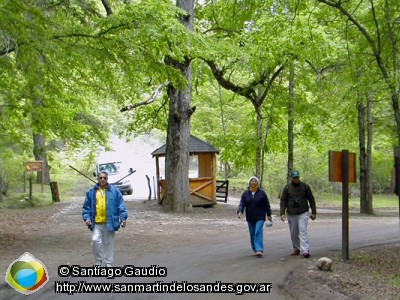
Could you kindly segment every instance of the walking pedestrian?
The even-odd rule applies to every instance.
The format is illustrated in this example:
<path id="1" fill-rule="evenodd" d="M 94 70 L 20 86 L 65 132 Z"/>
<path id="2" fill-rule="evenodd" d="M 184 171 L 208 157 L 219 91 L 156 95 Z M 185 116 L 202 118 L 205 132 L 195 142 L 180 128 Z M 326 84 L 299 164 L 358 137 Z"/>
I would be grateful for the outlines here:
<path id="1" fill-rule="evenodd" d="M 310 186 L 306 183 L 300 181 L 300 174 L 298 170 L 291 170 L 291 182 L 286 186 L 281 194 L 280 205 L 280 212 L 281 220 L 285 222 L 286 218 L 285 213 L 287 213 L 287 218 L 289 226 L 293 250 L 292 255 L 298 255 L 302 254 L 304 258 L 310 257 L 307 224 L 308 226 L 308 219 L 315 220 L 317 212 L 315 199 Z M 311 215 L 308 214 L 311 207 Z"/>
<path id="2" fill-rule="evenodd" d="M 249 184 L 248 189 L 243 192 L 241 198 L 237 211 L 237 215 L 240 220 L 245 210 L 246 214 L 246 220 L 248 224 L 248 228 L 249 230 L 251 247 L 254 253 L 258 257 L 262 257 L 264 251 L 263 238 L 263 226 L 266 219 L 266 214 L 269 221 L 272 220 L 270 203 L 267 195 L 265 191 L 259 187 L 259 181 L 257 177 L 254 176 L 249 179 Z"/>
<path id="3" fill-rule="evenodd" d="M 108 183 L 108 176 L 107 172 L 103 171 L 98 174 L 98 182 L 92 188 L 87 191 L 82 210 L 82 216 L 85 223 L 92 232 L 92 251 L 96 261 L 96 266 L 102 267 L 103 259 L 106 267 L 112 267 L 112 263 L 114 259 L 114 241 L 115 233 L 120 227 L 124 228 L 126 225 L 126 220 L 128 216 L 124 200 L 120 191 L 115 187 Z M 102 251 L 102 245 L 104 245 L 104 255 Z"/>

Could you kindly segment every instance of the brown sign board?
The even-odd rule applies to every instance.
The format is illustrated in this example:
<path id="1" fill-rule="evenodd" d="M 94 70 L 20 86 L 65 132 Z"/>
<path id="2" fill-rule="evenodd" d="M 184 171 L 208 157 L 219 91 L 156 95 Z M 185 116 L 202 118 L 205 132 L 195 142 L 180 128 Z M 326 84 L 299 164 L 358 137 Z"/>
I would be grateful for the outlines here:
<path id="1" fill-rule="evenodd" d="M 41 180 L 42 192 L 43 194 L 44 186 L 44 170 L 43 161 L 28 161 L 24 162 L 25 169 L 24 176 L 24 190 L 26 190 L 26 178 L 27 172 L 34 171 L 42 171 L 41 175 L 42 179 Z"/>
<path id="2" fill-rule="evenodd" d="M 42 171 L 43 167 L 43 161 L 28 161 L 24 163 L 25 165 L 25 170 L 28 171 Z"/>
<path id="3" fill-rule="evenodd" d="M 343 152 L 339 151 L 329 151 L 329 181 L 334 182 L 343 182 Z M 348 181 L 352 183 L 356 183 L 356 157 L 355 153 L 348 153 Z"/>

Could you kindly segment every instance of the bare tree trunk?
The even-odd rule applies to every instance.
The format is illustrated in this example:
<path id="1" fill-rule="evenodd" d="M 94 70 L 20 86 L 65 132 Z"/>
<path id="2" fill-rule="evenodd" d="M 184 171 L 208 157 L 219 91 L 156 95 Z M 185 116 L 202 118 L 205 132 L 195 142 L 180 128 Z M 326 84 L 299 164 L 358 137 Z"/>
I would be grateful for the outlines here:
<path id="1" fill-rule="evenodd" d="M 165 161 L 166 173 L 166 191 L 163 203 L 165 211 L 184 212 L 192 211 L 188 172 L 189 168 L 189 151 L 190 129 L 190 118 L 195 109 L 191 107 L 192 75 L 191 62 L 188 57 L 182 62 L 177 61 L 167 56 L 166 63 L 178 69 L 187 80 L 186 84 L 182 84 L 179 88 L 170 83 L 168 87 L 168 94 L 170 98 L 168 127 L 167 132 L 166 155 Z M 184 16 L 181 16 L 180 20 L 188 29 L 193 30 L 193 24 L 194 4 L 193 0 L 177 0 L 177 6 L 183 9 L 188 13 Z"/>
<path id="2" fill-rule="evenodd" d="M 47 157 L 45 145 L 45 141 L 43 135 L 39 133 L 33 133 L 33 137 L 34 147 L 33 151 L 35 159 L 36 160 L 43 161 L 44 183 L 49 185 L 50 181 L 50 172 L 49 174 L 50 166 L 49 168 Z M 37 179 L 37 183 L 42 183 L 42 177 L 41 172 L 38 172 Z"/>
<path id="3" fill-rule="evenodd" d="M 42 184 L 42 173 L 43 171 L 44 184 L 50 184 L 50 174 L 49 172 L 50 168 L 48 164 L 47 155 L 46 150 L 45 139 L 43 135 L 40 131 L 35 130 L 36 126 L 32 126 L 33 128 L 33 153 L 36 160 L 43 161 L 43 168 L 42 172 L 37 172 L 37 182 Z M 32 91 L 31 95 L 34 107 L 37 111 L 32 111 L 32 124 L 40 124 L 42 121 L 39 116 L 38 112 L 43 106 L 43 102 L 41 97 L 38 93 L 38 91 L 42 90 L 42 86 L 39 83 L 36 87 L 32 86 Z M 39 66 L 37 72 L 37 78 L 39 79 L 43 78 L 42 66 L 44 57 L 40 55 L 38 58 L 38 62 Z"/>
<path id="4" fill-rule="evenodd" d="M 367 193 L 366 204 L 366 213 L 369 214 L 373 214 L 373 194 L 372 171 L 372 154 L 373 132 L 373 121 L 372 107 L 373 105 L 371 92 L 368 97 L 368 128 L 367 151 L 367 161 L 366 184 Z"/>
<path id="5" fill-rule="evenodd" d="M 218 89 L 220 109 L 221 115 L 221 122 L 223 134 L 224 139 L 225 139 L 227 131 L 227 127 L 225 119 L 223 104 L 223 99 L 221 91 L 221 87 L 219 84 L 217 88 Z M 227 180 L 229 179 L 229 163 L 226 161 L 221 161 L 221 165 L 225 166 L 224 167 L 224 179 Z"/>
<path id="6" fill-rule="evenodd" d="M 358 104 L 358 115 L 359 137 L 359 149 L 360 155 L 359 159 L 360 163 L 360 173 L 359 177 L 360 183 L 360 213 L 366 213 L 366 208 L 365 204 L 367 201 L 367 156 L 365 142 L 365 106 L 361 98 Z"/>
<path id="7" fill-rule="evenodd" d="M 269 131 L 272 126 L 273 104 L 272 106 L 271 104 L 271 109 L 269 113 L 267 125 L 266 123 L 265 127 L 265 131 L 264 135 L 263 144 L 261 155 L 262 161 L 261 169 L 262 171 L 260 179 L 261 185 L 263 182 L 264 173 L 265 165 L 265 152 L 268 148 L 267 143 Z"/>
<path id="8" fill-rule="evenodd" d="M 372 202 L 373 198 L 372 175 L 372 140 L 373 128 L 372 105 L 372 99 L 371 95 L 368 96 L 367 111 L 367 126 L 368 134 L 366 140 L 365 107 L 361 100 L 358 104 L 358 112 L 359 134 L 360 165 L 360 213 L 373 214 L 373 207 Z"/>
<path id="9" fill-rule="evenodd" d="M 294 126 L 294 62 L 291 62 L 290 66 L 289 83 L 289 95 L 288 114 L 288 169 L 287 180 L 289 183 L 290 179 L 290 172 L 293 168 L 293 164 L 294 156 L 293 154 L 294 150 L 294 134 L 293 130 Z"/>
<path id="10" fill-rule="evenodd" d="M 258 107 L 257 108 L 257 142 L 258 140 L 256 147 L 256 171 L 255 176 L 260 179 L 262 174 L 261 164 L 262 148 L 263 143 L 262 130 L 262 117 L 261 106 L 260 106 Z"/>

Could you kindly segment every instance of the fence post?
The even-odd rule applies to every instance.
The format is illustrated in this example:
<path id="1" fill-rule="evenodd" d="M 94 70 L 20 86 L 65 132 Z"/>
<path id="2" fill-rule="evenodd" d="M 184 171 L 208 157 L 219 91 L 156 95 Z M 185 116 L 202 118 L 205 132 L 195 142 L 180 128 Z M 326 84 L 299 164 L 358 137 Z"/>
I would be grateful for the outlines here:
<path id="1" fill-rule="evenodd" d="M 58 186 L 57 182 L 50 182 L 50 187 L 52 195 L 52 202 L 60 202 L 58 187 Z"/>
<path id="2" fill-rule="evenodd" d="M 33 195 L 32 197 L 33 192 L 33 188 L 32 179 L 31 177 L 27 180 L 29 180 L 29 201 L 32 201 L 33 199 Z"/>

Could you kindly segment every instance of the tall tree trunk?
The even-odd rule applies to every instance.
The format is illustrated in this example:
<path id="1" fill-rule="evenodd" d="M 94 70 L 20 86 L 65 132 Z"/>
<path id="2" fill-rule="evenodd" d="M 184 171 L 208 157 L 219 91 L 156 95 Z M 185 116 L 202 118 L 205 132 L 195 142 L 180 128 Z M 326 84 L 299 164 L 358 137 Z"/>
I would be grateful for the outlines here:
<path id="1" fill-rule="evenodd" d="M 218 90 L 219 99 L 221 118 L 221 123 L 223 135 L 223 139 L 225 140 L 227 133 L 227 123 L 225 119 L 223 98 L 222 95 L 221 91 L 221 87 L 219 84 L 217 88 Z M 230 172 L 229 168 L 229 164 L 228 161 L 224 160 L 226 161 L 221 161 L 221 166 L 223 166 L 224 175 L 224 179 L 227 180 L 229 179 Z"/>
<path id="2" fill-rule="evenodd" d="M 261 166 L 262 174 L 261 172 L 260 182 L 263 183 L 263 178 L 265 167 L 265 151 L 269 150 L 268 149 L 267 141 L 268 139 L 269 130 L 270 130 L 272 126 L 272 122 L 273 118 L 272 119 L 273 113 L 273 105 L 271 105 L 271 108 L 269 114 L 267 123 L 265 126 L 265 131 L 263 141 L 262 153 L 261 154 L 262 162 Z"/>
<path id="3" fill-rule="evenodd" d="M 290 64 L 289 69 L 289 93 L 288 116 L 288 167 L 287 182 L 291 181 L 290 180 L 290 172 L 293 168 L 293 164 L 294 156 L 293 154 L 294 150 L 294 134 L 293 130 L 294 126 L 294 63 L 293 60 Z"/>
<path id="4" fill-rule="evenodd" d="M 372 153 L 373 131 L 373 119 L 372 108 L 373 104 L 371 92 L 368 97 L 368 104 L 367 108 L 368 114 L 368 128 L 367 151 L 367 164 L 366 183 L 367 183 L 366 187 L 367 191 L 366 208 L 366 213 L 369 214 L 373 214 L 373 194 L 372 171 Z"/>
<path id="5" fill-rule="evenodd" d="M 357 105 L 358 111 L 358 115 L 359 137 L 359 149 L 360 155 L 359 159 L 360 165 L 359 169 L 360 171 L 359 179 L 360 181 L 360 213 L 366 213 L 367 209 L 365 204 L 367 201 L 367 157 L 365 141 L 365 130 L 366 132 L 365 123 L 365 106 L 361 98 Z"/>
<path id="6" fill-rule="evenodd" d="M 371 95 L 368 96 L 367 111 L 367 127 L 364 120 L 366 120 L 365 111 L 366 107 L 361 100 L 358 104 L 358 113 L 359 135 L 360 166 L 360 213 L 373 214 L 373 207 L 372 202 L 373 198 L 372 175 L 372 140 L 373 128 L 372 105 L 372 97 Z M 366 126 L 368 131 L 367 138 L 366 140 Z"/>
<path id="7" fill-rule="evenodd" d="M 33 153 L 36 161 L 37 160 L 43 161 L 43 168 L 42 172 L 37 172 L 37 182 L 42 184 L 42 173 L 43 171 L 44 184 L 50 184 L 50 171 L 49 173 L 50 168 L 48 164 L 45 140 L 44 136 L 39 132 L 35 132 L 34 128 L 33 136 Z M 42 99 L 39 95 L 35 95 L 36 92 L 32 93 L 33 99 L 33 103 L 37 110 L 40 110 L 43 105 Z M 32 124 L 39 124 L 41 121 L 39 116 L 37 112 L 32 112 Z M 42 74 L 41 68 L 38 74 L 38 78 L 42 78 Z M 41 65 L 44 57 L 40 56 L 40 65 Z M 40 86 L 36 89 L 40 90 L 43 88 Z M 31 127 L 35 128 L 35 126 Z"/>
<path id="8" fill-rule="evenodd" d="M 38 133 L 33 133 L 33 137 L 34 147 L 33 152 L 35 159 L 39 161 L 43 161 L 43 166 L 44 170 L 42 172 L 44 172 L 44 184 L 49 184 L 50 182 L 50 171 L 49 173 L 50 168 L 48 164 L 46 149 L 45 144 L 45 140 L 42 134 Z M 42 175 L 40 171 L 39 173 L 38 171 L 37 177 L 37 181 L 38 183 L 42 183 Z"/>
<path id="9" fill-rule="evenodd" d="M 262 172 L 261 165 L 262 147 L 263 143 L 262 130 L 262 114 L 261 110 L 263 109 L 259 105 L 256 109 L 257 123 L 257 136 L 256 155 L 256 171 L 255 176 L 259 179 L 261 178 Z"/>
<path id="10" fill-rule="evenodd" d="M 167 133 L 166 154 L 165 162 L 166 172 L 166 188 L 165 197 L 163 201 L 165 211 L 184 212 L 192 211 L 188 171 L 189 169 L 189 152 L 190 130 L 190 118 L 195 109 L 191 107 L 192 77 L 191 60 L 187 56 L 183 62 L 176 61 L 170 57 L 166 57 L 166 63 L 178 69 L 187 80 L 186 84 L 176 87 L 171 82 L 168 87 L 168 94 L 170 99 L 169 110 L 169 116 Z M 187 14 L 180 17 L 181 22 L 186 25 L 189 30 L 193 30 L 194 0 L 177 0 L 177 6 L 185 10 Z"/>

